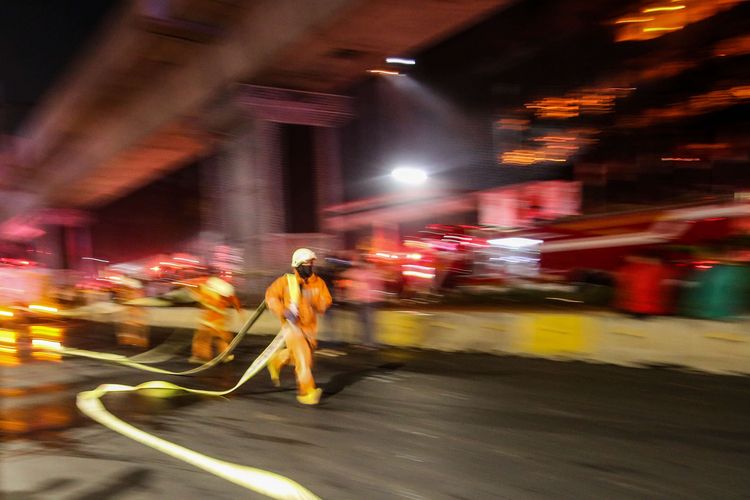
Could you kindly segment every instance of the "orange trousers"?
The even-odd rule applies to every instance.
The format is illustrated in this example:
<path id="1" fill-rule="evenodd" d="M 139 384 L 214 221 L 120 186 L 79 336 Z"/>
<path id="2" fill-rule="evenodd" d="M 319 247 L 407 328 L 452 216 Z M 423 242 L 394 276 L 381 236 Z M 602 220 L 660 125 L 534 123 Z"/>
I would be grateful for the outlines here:
<path id="1" fill-rule="evenodd" d="M 233 335 L 224 328 L 225 316 L 211 311 L 207 311 L 202 318 L 201 323 L 194 335 L 192 345 L 192 355 L 206 361 L 212 359 L 221 352 L 227 349 L 233 337 Z M 216 351 L 212 350 L 215 344 Z"/>
<path id="2" fill-rule="evenodd" d="M 137 307 L 127 306 L 120 319 L 121 320 L 117 328 L 117 337 L 119 345 L 133 346 L 145 348 L 149 348 L 149 337 L 148 326 L 145 321 L 145 313 L 141 308 Z"/>
<path id="3" fill-rule="evenodd" d="M 289 364 L 294 365 L 298 388 L 298 394 L 303 395 L 308 394 L 316 389 L 315 383 L 312 373 L 312 353 L 315 346 L 315 341 L 304 334 L 300 329 L 288 326 L 284 326 L 286 331 L 284 335 L 286 347 L 278 351 L 268 362 L 280 371 L 285 365 Z"/>

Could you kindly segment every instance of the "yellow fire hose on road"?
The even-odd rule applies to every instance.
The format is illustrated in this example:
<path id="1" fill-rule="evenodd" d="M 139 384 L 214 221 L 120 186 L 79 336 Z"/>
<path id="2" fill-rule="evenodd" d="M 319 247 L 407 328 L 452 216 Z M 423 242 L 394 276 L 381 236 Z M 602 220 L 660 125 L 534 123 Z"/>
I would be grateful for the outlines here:
<path id="1" fill-rule="evenodd" d="M 151 381 L 135 386 L 112 384 L 103 384 L 93 390 L 79 393 L 76 403 L 81 412 L 108 428 L 134 440 L 238 485 L 276 499 L 290 500 L 295 499 L 306 500 L 319 499 L 316 495 L 296 482 L 278 474 L 213 458 L 152 435 L 121 420 L 110 413 L 101 402 L 101 398 L 108 393 L 140 391 L 151 397 L 170 397 L 180 392 L 212 396 L 224 396 L 236 390 L 260 371 L 267 363 L 271 356 L 284 346 L 284 330 L 282 329 L 268 346 L 253 362 L 234 387 L 223 391 L 214 391 L 186 388 L 164 381 Z"/>
<path id="2" fill-rule="evenodd" d="M 141 392 L 146 396 L 164 398 L 175 396 L 181 392 L 209 396 L 224 396 L 236 390 L 263 369 L 272 355 L 284 346 L 284 337 L 285 329 L 282 329 L 265 349 L 252 363 L 233 387 L 222 391 L 215 391 L 187 388 L 164 381 L 150 381 L 134 386 L 115 384 L 103 384 L 92 390 L 79 393 L 76 400 L 76 405 L 82 413 L 108 428 L 140 443 L 243 487 L 275 499 L 284 500 L 320 500 L 316 495 L 295 481 L 274 473 L 217 459 L 176 444 L 146 432 L 118 418 L 108 411 L 100 399 L 107 394 L 122 392 Z M 180 372 L 171 372 L 139 363 L 127 357 L 110 354 L 66 348 L 59 348 L 63 353 L 118 363 L 143 370 L 173 375 L 189 375 L 205 370 L 219 363 L 234 349 L 265 309 L 265 303 L 262 303 L 237 334 L 226 350 L 205 364 L 191 370 Z"/>

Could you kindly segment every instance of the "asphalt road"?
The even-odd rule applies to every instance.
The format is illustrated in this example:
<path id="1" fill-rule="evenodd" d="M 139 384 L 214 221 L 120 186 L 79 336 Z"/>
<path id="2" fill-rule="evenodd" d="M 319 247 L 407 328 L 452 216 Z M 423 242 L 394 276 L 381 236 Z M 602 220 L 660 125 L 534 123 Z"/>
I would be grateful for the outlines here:
<path id="1" fill-rule="evenodd" d="M 116 416 L 148 432 L 216 458 L 289 476 L 325 499 L 664 498 L 750 498 L 750 379 L 679 372 L 666 369 L 642 369 L 475 354 L 452 354 L 391 349 L 371 352 L 343 346 L 332 347 L 316 357 L 315 375 L 325 394 L 319 407 L 305 407 L 296 403 L 292 370 L 283 373 L 281 389 L 273 388 L 265 371 L 227 398 L 186 396 L 160 400 L 136 394 L 109 394 L 103 401 Z M 44 360 L 32 358 L 25 327 L 18 327 L 17 353 L 6 353 L 2 374 L 0 486 L 4 499 L 68 499 L 259 498 L 254 493 L 116 434 L 80 414 L 74 405 L 75 394 L 106 382 L 134 384 L 161 378 L 192 387 L 218 389 L 231 387 L 270 338 L 250 337 L 239 347 L 235 361 L 192 377 L 163 377 L 89 359 Z M 79 323 L 64 325 L 65 345 L 120 353 L 110 327 Z M 174 369 L 188 368 L 183 355 L 159 366 Z M 168 332 L 156 331 L 156 343 Z"/>

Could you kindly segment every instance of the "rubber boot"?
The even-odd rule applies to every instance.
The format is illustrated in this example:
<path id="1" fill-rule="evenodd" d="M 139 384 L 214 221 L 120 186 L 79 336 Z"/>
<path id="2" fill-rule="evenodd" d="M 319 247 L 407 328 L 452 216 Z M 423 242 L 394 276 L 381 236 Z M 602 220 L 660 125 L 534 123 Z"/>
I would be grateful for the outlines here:
<path id="1" fill-rule="evenodd" d="M 297 399 L 299 403 L 307 405 L 316 405 L 319 403 L 322 393 L 322 388 L 317 388 L 303 395 L 298 395 Z"/>

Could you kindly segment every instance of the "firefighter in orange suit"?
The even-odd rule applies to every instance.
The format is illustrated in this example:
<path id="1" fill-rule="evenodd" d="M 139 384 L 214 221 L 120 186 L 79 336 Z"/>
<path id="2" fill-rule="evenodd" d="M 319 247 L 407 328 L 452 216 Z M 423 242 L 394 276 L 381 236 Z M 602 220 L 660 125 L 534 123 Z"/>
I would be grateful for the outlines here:
<path id="1" fill-rule="evenodd" d="M 192 348 L 192 355 L 188 361 L 192 363 L 203 363 L 212 359 L 221 352 L 227 349 L 233 337 L 232 333 L 227 330 L 227 308 L 233 306 L 239 313 L 241 304 L 235 295 L 234 287 L 222 279 L 215 277 L 192 281 L 191 293 L 204 309 L 198 328 L 194 334 Z M 233 359 L 233 355 L 229 355 L 223 360 L 227 363 Z M 213 348 L 214 344 L 216 348 L 215 355 Z"/>
<path id="2" fill-rule="evenodd" d="M 119 317 L 119 321 L 116 333 L 119 345 L 124 345 L 145 348 L 149 348 L 149 337 L 148 326 L 145 320 L 145 312 L 142 307 L 131 305 L 127 305 L 127 302 L 144 297 L 141 281 L 132 278 L 124 277 L 118 281 L 113 289 L 116 301 L 125 305 L 123 311 Z"/>
<path id="3" fill-rule="evenodd" d="M 316 256 L 310 249 L 300 248 L 293 253 L 292 260 L 293 274 L 287 274 L 276 279 L 266 291 L 265 298 L 268 308 L 279 317 L 282 323 L 286 347 L 275 354 L 268 363 L 268 369 L 273 383 L 279 386 L 279 372 L 285 364 L 294 364 L 298 388 L 297 400 L 303 404 L 313 405 L 319 402 L 323 390 L 316 387 L 312 372 L 312 353 L 317 346 L 317 314 L 322 314 L 331 306 L 332 299 L 325 282 L 313 272 L 313 266 Z"/>

